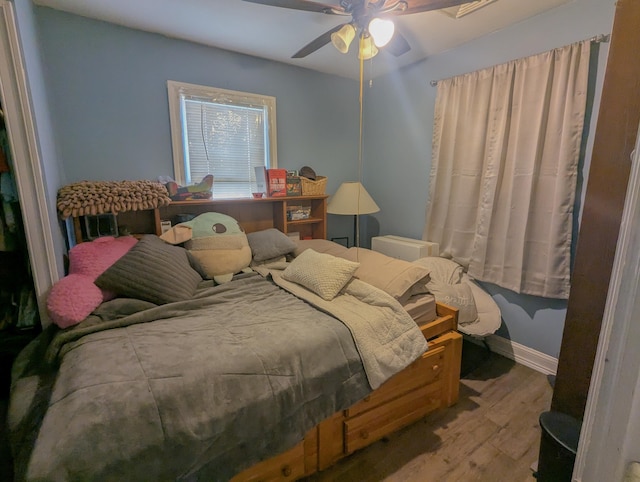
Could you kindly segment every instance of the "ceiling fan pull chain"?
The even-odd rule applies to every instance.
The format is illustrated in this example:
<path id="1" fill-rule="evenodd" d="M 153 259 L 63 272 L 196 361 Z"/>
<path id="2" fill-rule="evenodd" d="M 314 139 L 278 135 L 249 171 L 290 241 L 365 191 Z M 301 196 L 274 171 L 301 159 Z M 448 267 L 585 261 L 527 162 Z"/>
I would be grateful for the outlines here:
<path id="1" fill-rule="evenodd" d="M 358 156 L 357 177 L 359 183 L 362 183 L 363 161 L 363 99 L 364 71 L 364 55 L 358 55 L 359 59 L 359 135 Z M 356 232 L 354 242 L 356 247 L 360 247 L 360 231 L 359 216 L 355 215 Z M 362 52 L 364 45 L 364 35 L 359 35 L 359 52 Z M 358 204 L 360 202 L 360 196 L 358 193 Z M 360 210 L 358 206 L 358 213 Z"/>

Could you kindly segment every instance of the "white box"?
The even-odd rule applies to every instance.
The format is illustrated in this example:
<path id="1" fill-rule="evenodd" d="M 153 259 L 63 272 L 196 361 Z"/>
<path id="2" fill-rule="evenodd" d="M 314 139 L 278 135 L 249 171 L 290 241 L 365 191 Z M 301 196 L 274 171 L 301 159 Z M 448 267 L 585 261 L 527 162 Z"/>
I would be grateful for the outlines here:
<path id="1" fill-rule="evenodd" d="M 391 235 L 372 237 L 372 250 L 379 252 L 391 257 L 402 259 L 408 261 L 413 261 L 422 257 L 435 256 L 439 255 L 439 244 L 426 241 L 414 239 Z"/>
<path id="2" fill-rule="evenodd" d="M 161 220 L 161 234 L 163 234 L 168 231 L 171 230 L 172 227 L 171 222 L 170 220 Z"/>

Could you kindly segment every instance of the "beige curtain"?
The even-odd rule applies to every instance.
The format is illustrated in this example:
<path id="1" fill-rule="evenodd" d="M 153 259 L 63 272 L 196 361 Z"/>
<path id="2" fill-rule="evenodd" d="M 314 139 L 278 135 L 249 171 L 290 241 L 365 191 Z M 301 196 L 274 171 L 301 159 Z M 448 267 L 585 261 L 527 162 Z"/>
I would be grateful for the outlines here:
<path id="1" fill-rule="evenodd" d="M 450 257 L 468 267 L 469 274 L 479 280 L 487 281 L 520 293 L 552 298 L 567 298 L 569 294 L 572 221 L 578 164 L 585 113 L 590 41 L 584 41 L 551 51 L 439 82 L 434 118 L 432 160 L 425 228 L 423 239 L 439 243 L 442 256 Z"/>

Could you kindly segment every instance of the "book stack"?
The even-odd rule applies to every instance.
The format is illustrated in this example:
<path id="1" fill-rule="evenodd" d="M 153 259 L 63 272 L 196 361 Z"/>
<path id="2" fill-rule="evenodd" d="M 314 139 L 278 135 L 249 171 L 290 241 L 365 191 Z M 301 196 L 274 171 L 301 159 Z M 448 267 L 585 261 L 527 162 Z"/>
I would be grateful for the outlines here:
<path id="1" fill-rule="evenodd" d="M 286 192 L 287 196 L 302 196 L 302 185 L 299 176 L 292 175 L 288 175 L 286 179 Z"/>
<path id="2" fill-rule="evenodd" d="M 258 193 L 263 192 L 268 196 L 273 197 L 287 196 L 287 171 L 284 169 L 268 169 L 264 167 L 255 167 L 255 172 L 257 191 Z"/>
<path id="3" fill-rule="evenodd" d="M 281 197 L 287 195 L 286 178 L 287 180 L 287 171 L 284 169 L 267 169 L 267 174 L 268 188 L 267 195 L 273 197 Z"/>

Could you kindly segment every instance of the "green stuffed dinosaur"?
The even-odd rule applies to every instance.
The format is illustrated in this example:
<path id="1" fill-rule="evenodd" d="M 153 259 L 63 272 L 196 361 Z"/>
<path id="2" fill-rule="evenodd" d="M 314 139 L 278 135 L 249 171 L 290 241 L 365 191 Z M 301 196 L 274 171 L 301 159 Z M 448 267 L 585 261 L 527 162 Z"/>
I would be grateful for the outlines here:
<path id="1" fill-rule="evenodd" d="M 224 214 L 213 212 L 208 212 L 199 215 L 190 221 L 178 224 L 160 236 L 164 241 L 174 245 L 184 243 L 184 247 L 195 257 L 209 277 L 217 283 L 222 283 L 230 281 L 235 273 L 253 271 L 249 268 L 252 258 L 252 253 L 245 233 L 236 220 Z"/>

